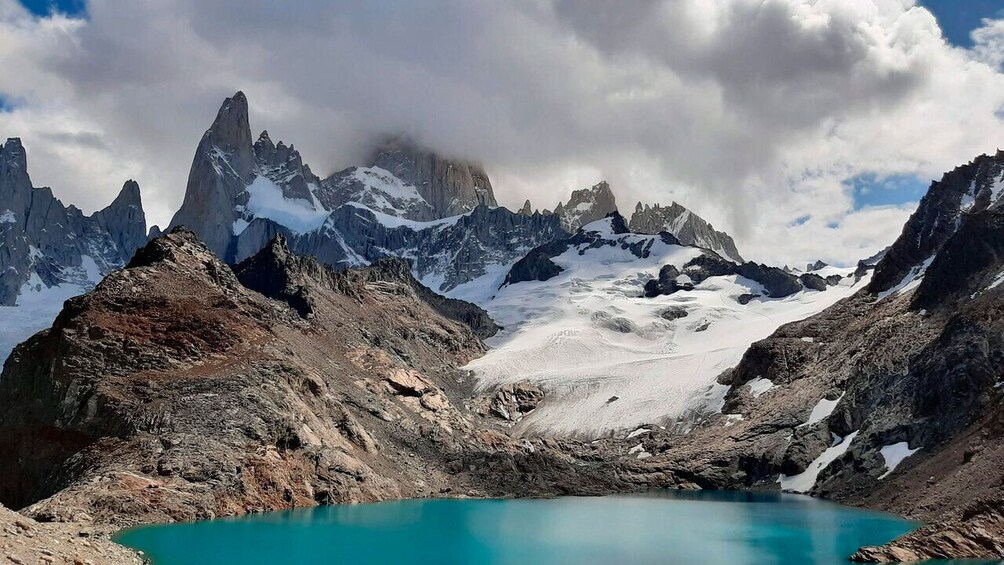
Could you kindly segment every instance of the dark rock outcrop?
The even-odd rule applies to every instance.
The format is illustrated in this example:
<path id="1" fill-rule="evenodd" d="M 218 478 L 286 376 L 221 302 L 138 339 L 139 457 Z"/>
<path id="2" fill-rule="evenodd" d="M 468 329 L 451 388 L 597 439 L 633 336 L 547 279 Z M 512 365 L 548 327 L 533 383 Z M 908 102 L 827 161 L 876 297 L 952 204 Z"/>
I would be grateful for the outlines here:
<path id="1" fill-rule="evenodd" d="M 524 416 L 536 408 L 539 403 L 544 400 L 544 392 L 535 384 L 527 382 L 502 385 L 494 394 L 489 407 L 492 414 L 498 417 L 511 422 L 517 422 Z"/>
<path id="2" fill-rule="evenodd" d="M 799 282 L 801 282 L 802 286 L 809 289 L 819 291 L 825 291 L 830 284 L 829 280 L 812 273 L 804 273 L 798 277 Z M 839 282 L 839 277 L 838 275 L 836 282 Z"/>
<path id="3" fill-rule="evenodd" d="M 560 242 L 552 242 L 540 247 L 535 248 L 512 266 L 502 284 L 503 286 L 526 281 L 546 281 L 561 273 L 564 270 L 550 259 L 565 252 L 569 246 Z"/>
<path id="4" fill-rule="evenodd" d="M 663 319 L 670 321 L 685 317 L 688 315 L 688 311 L 684 308 L 679 306 L 671 306 L 666 308 L 665 308 L 659 312 L 659 316 Z"/>
<path id="5" fill-rule="evenodd" d="M 239 281 L 246 287 L 273 299 L 287 303 L 304 318 L 312 317 L 316 307 L 315 298 L 310 292 L 311 283 L 319 284 L 332 291 L 345 292 L 355 284 L 378 283 L 391 283 L 405 285 L 441 316 L 468 326 L 480 339 L 489 338 L 500 329 L 482 308 L 464 301 L 447 298 L 431 291 L 415 280 L 406 261 L 399 259 L 380 259 L 365 269 L 335 272 L 322 265 L 312 258 L 295 255 L 289 251 L 285 237 L 279 235 L 261 252 L 237 265 L 234 270 Z"/>
<path id="6" fill-rule="evenodd" d="M 644 296 L 649 298 L 661 295 L 669 295 L 681 289 L 681 285 L 676 282 L 681 273 L 674 265 L 665 265 L 661 267 L 657 278 L 648 280 L 644 287 Z M 692 283 L 689 287 L 693 287 Z"/>
<path id="7" fill-rule="evenodd" d="M 791 274 L 777 268 L 751 262 L 736 264 L 713 255 L 705 254 L 691 260 L 684 265 L 682 273 L 688 276 L 694 284 L 698 284 L 710 277 L 732 275 L 738 275 L 760 283 L 769 297 L 776 298 L 786 297 L 803 289 L 803 281 Z M 810 282 L 816 284 L 815 278 L 823 282 L 822 286 L 816 290 L 826 290 L 825 281 L 816 275 Z"/>
<path id="8" fill-rule="evenodd" d="M 935 255 L 959 228 L 962 214 L 982 212 L 995 204 L 1000 195 L 994 188 L 1004 171 L 1004 151 L 999 151 L 993 156 L 981 155 L 971 162 L 945 174 L 940 181 L 933 182 L 917 209 L 904 226 L 902 234 L 879 261 L 868 287 L 870 292 L 877 293 L 890 289 L 904 279 L 912 269 L 916 268 Z"/>

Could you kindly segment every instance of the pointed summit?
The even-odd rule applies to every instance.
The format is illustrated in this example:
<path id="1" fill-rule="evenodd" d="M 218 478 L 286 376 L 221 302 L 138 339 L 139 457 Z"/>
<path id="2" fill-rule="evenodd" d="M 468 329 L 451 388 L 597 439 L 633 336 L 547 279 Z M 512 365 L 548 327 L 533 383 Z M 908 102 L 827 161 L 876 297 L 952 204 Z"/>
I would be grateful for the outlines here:
<path id="1" fill-rule="evenodd" d="M 147 241 L 146 220 L 142 205 L 139 184 L 133 180 L 128 180 L 123 186 L 119 194 L 108 207 L 95 213 L 94 216 L 98 223 L 110 233 L 113 240 L 122 252 L 123 258 L 130 258 L 137 249 L 143 246 Z"/>
<path id="2" fill-rule="evenodd" d="M 7 210 L 18 217 L 22 217 L 29 208 L 32 195 L 32 184 L 28 174 L 26 153 L 19 138 L 8 138 L 5 144 L 0 145 L 0 214 Z"/>
<path id="3" fill-rule="evenodd" d="M 263 130 L 254 145 L 253 150 L 257 160 L 262 160 L 264 156 L 270 156 L 275 153 L 276 147 L 270 138 L 267 130 Z"/>
<path id="4" fill-rule="evenodd" d="M 23 171 L 27 169 L 26 153 L 19 137 L 12 138 L 8 138 L 5 144 L 0 145 L 0 160 L 4 167 L 15 167 L 19 168 Z"/>
<path id="5" fill-rule="evenodd" d="M 203 141 L 210 140 L 213 146 L 206 149 L 215 148 L 229 157 L 228 162 L 233 169 L 241 178 L 248 180 L 253 170 L 254 163 L 249 119 L 248 102 L 243 92 L 238 91 L 231 97 L 224 100 L 213 123 L 204 136 Z"/>
<path id="6" fill-rule="evenodd" d="M 521 208 L 517 213 L 524 215 L 529 216 L 533 214 L 531 203 L 529 199 L 527 199 Z"/>
<path id="7" fill-rule="evenodd" d="M 224 100 L 213 123 L 203 136 L 196 151 L 186 189 L 185 199 L 167 229 L 183 225 L 195 232 L 213 252 L 226 260 L 230 259 L 231 252 L 230 247 L 234 223 L 238 218 L 237 206 L 246 186 L 254 179 L 255 160 L 248 117 L 248 103 L 244 94 L 239 91 L 231 97 Z"/>
<path id="8" fill-rule="evenodd" d="M 135 180 L 131 179 L 125 182 L 122 188 L 112 204 L 112 206 L 141 206 L 141 196 L 139 184 Z"/>

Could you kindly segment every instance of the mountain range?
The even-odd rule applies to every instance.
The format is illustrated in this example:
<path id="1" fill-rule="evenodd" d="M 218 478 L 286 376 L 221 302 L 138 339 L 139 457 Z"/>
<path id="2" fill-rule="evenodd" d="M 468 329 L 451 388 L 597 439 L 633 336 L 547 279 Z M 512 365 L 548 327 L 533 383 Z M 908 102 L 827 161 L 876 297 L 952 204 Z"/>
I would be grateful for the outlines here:
<path id="1" fill-rule="evenodd" d="M 137 184 L 130 180 L 111 206 L 88 217 L 30 184 L 24 147 L 12 138 L 0 150 L 1 299 L 17 321 L 3 330 L 15 347 L 0 374 L 0 446 L 13 456 L 0 460 L 0 501 L 36 519 L 117 524 L 185 520 L 314 504 L 423 496 L 517 496 L 619 492 L 654 487 L 788 490 L 896 512 L 929 524 L 883 547 L 861 548 L 854 560 L 888 561 L 1004 555 L 1003 427 L 999 417 L 1004 377 L 1004 152 L 979 157 L 933 183 L 897 240 L 884 252 L 847 269 L 812 263 L 803 271 L 745 261 L 733 239 L 681 205 L 636 204 L 630 219 L 621 214 L 608 182 L 575 191 L 552 210 L 536 210 L 528 200 L 517 213 L 499 206 L 488 175 L 478 163 L 444 156 L 399 135 L 378 143 L 366 164 L 318 178 L 295 149 L 263 132 L 253 141 L 246 96 L 239 92 L 226 100 L 196 149 L 182 206 L 164 231 L 146 228 Z"/>

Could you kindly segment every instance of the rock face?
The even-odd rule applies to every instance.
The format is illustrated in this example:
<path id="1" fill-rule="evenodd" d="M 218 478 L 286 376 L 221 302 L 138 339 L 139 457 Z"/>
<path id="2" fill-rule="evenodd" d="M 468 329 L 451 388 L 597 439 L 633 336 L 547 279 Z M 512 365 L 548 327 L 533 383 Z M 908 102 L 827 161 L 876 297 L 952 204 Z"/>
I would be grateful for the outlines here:
<path id="1" fill-rule="evenodd" d="M 533 214 L 533 210 L 532 210 L 530 201 L 528 198 L 518 212 L 519 214 L 528 216 Z"/>
<path id="2" fill-rule="evenodd" d="M 36 290 L 63 284 L 78 285 L 82 291 L 95 284 L 100 276 L 124 265 L 136 249 L 146 241 L 146 226 L 138 185 L 133 181 L 126 182 L 120 193 L 107 208 L 86 216 L 74 206 L 64 206 L 48 188 L 34 188 L 27 171 L 27 154 L 19 139 L 13 137 L 0 147 L 0 306 L 13 306 L 27 285 Z"/>
<path id="3" fill-rule="evenodd" d="M 8 456 L 0 459 L 0 501 L 47 522 L 77 520 L 84 514 L 100 523 L 122 524 L 193 519 L 322 503 L 377 500 L 458 491 L 501 495 L 609 490 L 610 482 L 592 465 L 575 462 L 550 443 L 523 444 L 475 427 L 461 400 L 470 388 L 467 372 L 456 369 L 485 350 L 477 334 L 491 334 L 490 323 L 475 306 L 436 297 L 419 286 L 401 262 L 383 262 L 363 269 L 334 272 L 312 260 L 291 255 L 280 239 L 237 267 L 236 275 L 188 230 L 177 229 L 142 248 L 125 269 L 108 275 L 92 293 L 70 300 L 54 325 L 15 349 L 0 378 L 0 447 Z"/>
<path id="4" fill-rule="evenodd" d="M 535 409 L 544 398 L 544 393 L 540 388 L 531 383 L 515 383 L 502 386 L 494 394 L 490 407 L 491 413 L 503 419 L 514 422 L 519 420 L 526 414 Z"/>
<path id="5" fill-rule="evenodd" d="M 957 522 L 944 522 L 925 526 L 886 546 L 877 547 L 871 546 L 862 548 L 849 559 L 854 562 L 872 562 L 889 563 L 912 562 L 954 558 L 960 556 L 968 558 L 988 560 L 999 560 L 1004 553 L 1004 515 L 1001 500 L 979 502 L 966 509 L 961 520 Z"/>
<path id="6" fill-rule="evenodd" d="M 415 274 L 443 292 L 484 275 L 499 265 L 507 266 L 538 245 L 563 235 L 558 218 L 519 214 L 497 207 L 488 176 L 479 165 L 438 155 L 404 139 L 393 139 L 379 146 L 367 167 L 351 167 L 319 180 L 292 145 L 273 142 L 268 132 L 262 132 L 252 145 L 246 96 L 239 92 L 226 100 L 200 143 L 192 166 L 185 201 L 170 226 L 186 225 L 201 237 L 212 251 L 232 266 L 254 255 L 280 233 L 297 254 L 312 256 L 336 269 L 361 266 L 384 257 L 409 257 Z"/>
<path id="7" fill-rule="evenodd" d="M 240 216 L 237 206 L 246 199 L 246 188 L 254 179 L 256 166 L 248 117 L 248 102 L 243 92 L 237 92 L 234 96 L 225 100 L 213 123 L 203 136 L 198 146 L 190 172 L 183 203 L 169 225 L 168 229 L 183 225 L 196 232 L 211 250 L 220 257 L 227 259 L 232 257 L 231 244 L 236 222 Z"/>
<path id="8" fill-rule="evenodd" d="M 253 221 L 237 239 L 235 259 L 241 260 L 255 253 L 263 241 L 267 241 L 277 234 L 284 234 L 295 253 L 314 257 L 326 264 L 341 269 L 365 265 L 369 262 L 388 257 L 406 257 L 416 277 L 428 283 L 434 291 L 444 292 L 484 276 L 497 266 L 509 266 L 537 246 L 564 235 L 555 217 L 537 214 L 528 217 L 513 213 L 503 208 L 478 207 L 468 214 L 440 223 L 399 225 L 385 222 L 373 212 L 350 204 L 334 210 L 319 229 L 310 233 L 298 234 L 271 220 L 259 218 Z"/>
<path id="9" fill-rule="evenodd" d="M 999 151 L 993 156 L 981 155 L 971 162 L 945 174 L 940 181 L 933 182 L 918 208 L 905 225 L 902 234 L 886 252 L 877 266 L 869 287 L 872 292 L 877 293 L 893 288 L 912 273 L 916 274 L 925 268 L 925 262 L 932 259 L 961 226 L 963 215 L 976 214 L 997 206 L 1004 188 L 1004 152 Z"/>
<path id="10" fill-rule="evenodd" d="M 420 195 L 432 208 L 434 217 L 421 219 L 437 219 L 465 213 L 479 206 L 497 207 L 497 203 L 488 176 L 480 165 L 460 160 L 447 159 L 404 138 L 396 138 L 387 141 L 375 150 L 370 166 L 386 170 L 409 185 L 415 187 Z"/>
<path id="11" fill-rule="evenodd" d="M 638 233 L 656 234 L 662 232 L 671 233 L 684 244 L 696 246 L 714 251 L 723 257 L 738 263 L 745 262 L 737 249 L 734 241 L 727 233 L 715 230 L 710 224 L 684 207 L 674 202 L 669 207 L 663 207 L 658 204 L 651 206 L 638 202 L 629 224 L 631 231 Z"/>
<path id="12" fill-rule="evenodd" d="M 614 195 L 606 181 L 602 181 L 590 188 L 573 191 L 567 203 L 559 203 L 552 213 L 560 218 L 562 229 L 569 233 L 573 233 L 581 227 L 592 222 L 605 218 L 609 214 L 618 211 Z M 528 210 L 529 206 L 529 200 L 523 207 Z"/>

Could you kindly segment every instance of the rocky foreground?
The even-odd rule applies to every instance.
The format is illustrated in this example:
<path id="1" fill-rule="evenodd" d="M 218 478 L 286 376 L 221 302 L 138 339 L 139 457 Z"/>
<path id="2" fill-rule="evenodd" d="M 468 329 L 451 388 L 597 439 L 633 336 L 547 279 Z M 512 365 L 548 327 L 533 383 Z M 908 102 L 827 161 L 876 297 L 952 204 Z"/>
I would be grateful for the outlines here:
<path id="1" fill-rule="evenodd" d="M 479 417 L 463 406 L 472 389 L 467 373 L 456 369 L 485 350 L 479 337 L 495 332 L 494 325 L 477 306 L 438 297 L 416 283 L 403 263 L 389 260 L 364 269 L 338 273 L 288 253 L 281 239 L 233 270 L 218 260 L 190 231 L 177 230 L 142 249 L 125 269 L 108 276 L 92 293 L 69 301 L 54 326 L 15 349 L 0 379 L 0 450 L 13 455 L 0 460 L 0 501 L 38 520 L 120 525 L 200 519 L 308 505 L 444 495 L 523 496 L 610 491 L 616 482 L 595 464 L 572 458 L 559 443 L 549 440 L 522 441 L 473 423 Z M 504 410 L 506 398 L 484 404 L 492 404 Z"/>
<path id="2" fill-rule="evenodd" d="M 0 555 L 4 557 L 3 563 L 19 565 L 50 564 L 96 565 L 107 564 L 140 565 L 145 561 L 136 553 L 109 540 L 109 528 L 76 523 L 41 523 L 0 506 Z"/>

